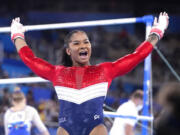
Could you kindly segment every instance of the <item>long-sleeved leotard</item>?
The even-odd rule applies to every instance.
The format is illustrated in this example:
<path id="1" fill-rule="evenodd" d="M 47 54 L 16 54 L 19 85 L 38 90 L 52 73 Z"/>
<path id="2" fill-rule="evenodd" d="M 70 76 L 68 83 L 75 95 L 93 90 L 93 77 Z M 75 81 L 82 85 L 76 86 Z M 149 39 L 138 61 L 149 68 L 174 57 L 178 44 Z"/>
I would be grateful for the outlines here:
<path id="1" fill-rule="evenodd" d="M 136 49 L 134 53 L 128 55 L 121 58 L 114 62 L 107 62 L 92 66 L 76 67 L 67 67 L 59 65 L 52 65 L 45 61 L 35 56 L 29 47 L 23 47 L 19 52 L 20 57 L 29 68 L 38 75 L 52 82 L 55 88 L 60 104 L 59 122 L 60 126 L 64 128 L 72 135 L 88 135 L 93 128 L 99 124 L 103 122 L 103 109 L 102 109 L 105 96 L 106 96 L 108 88 L 110 85 L 112 80 L 116 77 L 124 74 L 130 71 L 147 56 L 150 54 L 153 48 L 152 44 L 146 41 L 145 41 Z"/>

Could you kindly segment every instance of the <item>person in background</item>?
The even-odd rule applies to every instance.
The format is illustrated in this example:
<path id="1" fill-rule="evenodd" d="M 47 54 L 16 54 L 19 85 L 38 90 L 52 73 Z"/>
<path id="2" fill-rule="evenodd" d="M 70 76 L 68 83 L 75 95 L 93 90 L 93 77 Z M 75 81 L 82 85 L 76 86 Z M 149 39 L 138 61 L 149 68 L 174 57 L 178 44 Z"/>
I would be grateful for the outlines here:
<path id="1" fill-rule="evenodd" d="M 108 135 L 107 129 L 104 124 L 103 107 L 104 101 L 109 87 L 113 79 L 117 77 L 121 76 L 131 71 L 135 66 L 141 62 L 152 52 L 153 48 L 157 43 L 163 36 L 164 32 L 168 26 L 168 20 L 169 18 L 167 13 L 165 12 L 159 14 L 159 19 L 155 18 L 154 24 L 148 37 L 133 53 L 123 57 L 114 62 L 105 62 L 95 65 L 91 65 L 90 60 L 92 48 L 91 47 L 91 43 L 87 35 L 84 31 L 79 30 L 75 30 L 71 32 L 65 37 L 64 42 L 64 47 L 62 55 L 62 61 L 61 65 L 53 65 L 47 62 L 40 58 L 36 57 L 30 48 L 27 44 L 24 36 L 25 28 L 20 22 L 20 18 L 16 18 L 12 20 L 11 29 L 11 38 L 21 58 L 26 65 L 35 73 L 39 76 L 43 78 L 52 82 L 55 89 L 60 104 L 59 113 L 59 127 L 57 131 L 57 135 Z"/>
<path id="2" fill-rule="evenodd" d="M 47 129 L 41 120 L 36 109 L 33 107 L 26 104 L 26 98 L 23 92 L 21 92 L 19 86 L 18 88 L 17 86 L 12 94 L 11 102 L 12 100 L 12 107 L 11 107 L 5 112 L 4 119 L 4 123 L 5 135 L 30 135 L 30 133 L 32 125 L 36 126 L 41 134 L 42 135 L 50 135 Z"/>
<path id="3" fill-rule="evenodd" d="M 178 82 L 169 82 L 163 85 L 162 85 L 160 89 L 157 97 L 158 97 L 159 104 L 161 105 L 162 109 L 158 117 L 155 119 L 154 124 L 154 131 L 155 135 L 179 135 L 180 133 L 180 83 Z"/>
<path id="4" fill-rule="evenodd" d="M 138 116 L 138 112 L 142 109 L 143 105 L 143 91 L 138 89 L 134 92 L 133 93 L 128 101 L 120 105 L 118 109 L 117 108 L 117 113 L 120 115 L 127 116 L 136 117 Z M 110 135 L 135 135 L 134 131 L 134 127 L 137 121 L 137 119 L 127 118 L 116 118 L 115 117 L 114 122 L 110 131 Z"/>

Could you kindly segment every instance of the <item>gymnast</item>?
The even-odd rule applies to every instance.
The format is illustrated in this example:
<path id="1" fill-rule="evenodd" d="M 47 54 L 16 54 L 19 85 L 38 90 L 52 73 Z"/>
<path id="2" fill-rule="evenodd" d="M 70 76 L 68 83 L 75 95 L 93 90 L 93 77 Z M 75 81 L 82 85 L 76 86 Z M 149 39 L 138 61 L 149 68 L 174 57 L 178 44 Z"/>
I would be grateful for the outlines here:
<path id="1" fill-rule="evenodd" d="M 153 26 L 147 39 L 139 45 L 139 47 L 131 54 L 125 56 L 121 58 L 114 62 L 108 62 L 102 63 L 95 65 L 91 65 L 89 60 L 91 56 L 91 44 L 87 35 L 84 31 L 79 30 L 75 30 L 71 32 L 65 37 L 64 42 L 64 52 L 62 55 L 62 65 L 53 65 L 35 56 L 31 49 L 27 45 L 24 34 L 25 32 L 25 28 L 20 22 L 20 18 L 16 18 L 12 20 L 11 29 L 11 38 L 16 48 L 19 55 L 22 60 L 33 72 L 39 76 L 52 82 L 58 97 L 60 107 L 59 114 L 59 127 L 57 131 L 57 135 L 108 135 L 108 132 L 104 124 L 103 119 L 103 103 L 112 80 L 116 77 L 121 76 L 127 73 L 132 70 L 135 66 L 141 62 L 152 52 L 153 48 L 157 43 L 163 36 L 164 32 L 168 26 L 169 20 L 168 13 L 164 12 L 159 14 L 159 19 L 155 18 Z"/>
<path id="2" fill-rule="evenodd" d="M 11 102 L 12 100 L 12 106 L 6 110 L 4 117 L 4 123 L 5 135 L 31 135 L 31 130 L 33 126 L 38 127 L 36 128 L 40 131 L 40 135 L 50 135 L 49 132 L 40 118 L 36 109 L 33 107 L 26 104 L 26 98 L 24 94 L 20 89 L 19 86 L 18 88 L 17 86 L 12 94 Z"/>

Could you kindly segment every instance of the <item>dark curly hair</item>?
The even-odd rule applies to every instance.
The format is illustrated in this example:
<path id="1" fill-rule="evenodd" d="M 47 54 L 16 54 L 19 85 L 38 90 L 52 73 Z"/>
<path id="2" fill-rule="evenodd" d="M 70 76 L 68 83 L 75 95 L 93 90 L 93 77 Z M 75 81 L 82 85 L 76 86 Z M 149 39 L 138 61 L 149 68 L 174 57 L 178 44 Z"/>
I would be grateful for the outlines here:
<path id="1" fill-rule="evenodd" d="M 62 53 L 61 60 L 61 64 L 65 66 L 69 66 L 68 67 L 72 66 L 73 62 L 72 64 L 72 59 L 71 58 L 66 52 L 66 48 L 70 47 L 69 46 L 69 43 L 71 39 L 71 38 L 73 35 L 73 34 L 81 32 L 81 33 L 85 33 L 87 36 L 86 32 L 85 32 L 81 30 L 74 30 L 70 32 L 69 32 L 65 38 L 64 41 L 64 46 L 62 50 L 62 51 L 61 55 Z"/>

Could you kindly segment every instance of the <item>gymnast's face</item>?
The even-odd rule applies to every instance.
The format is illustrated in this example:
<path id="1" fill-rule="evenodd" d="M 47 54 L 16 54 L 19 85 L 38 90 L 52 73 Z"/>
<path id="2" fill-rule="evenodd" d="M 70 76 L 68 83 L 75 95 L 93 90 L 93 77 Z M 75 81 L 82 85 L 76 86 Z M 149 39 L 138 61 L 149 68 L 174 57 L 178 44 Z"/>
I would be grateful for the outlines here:
<path id="1" fill-rule="evenodd" d="M 67 54 L 70 55 L 73 63 L 73 66 L 85 66 L 90 64 L 89 61 L 91 54 L 91 44 L 86 34 L 87 33 L 81 32 L 76 32 L 78 33 L 74 33 L 71 37 L 69 44 L 69 46 L 66 50 Z"/>

